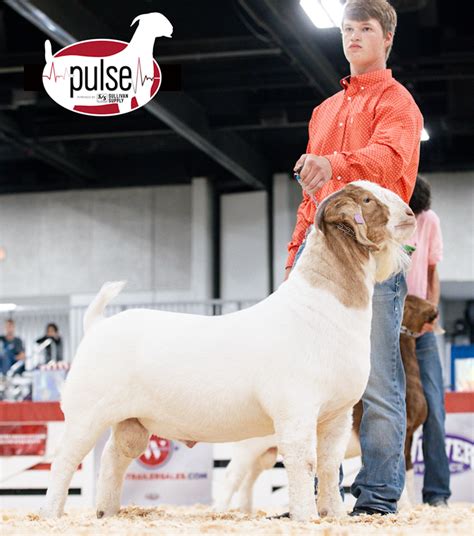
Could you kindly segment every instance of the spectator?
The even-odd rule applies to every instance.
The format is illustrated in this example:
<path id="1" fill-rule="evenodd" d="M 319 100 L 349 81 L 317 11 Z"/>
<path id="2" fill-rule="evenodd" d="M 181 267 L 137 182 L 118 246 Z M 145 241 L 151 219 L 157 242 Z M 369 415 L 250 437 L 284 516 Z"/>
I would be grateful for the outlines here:
<path id="1" fill-rule="evenodd" d="M 52 342 L 44 349 L 45 362 L 54 361 L 54 362 L 63 360 L 63 353 L 62 340 L 59 334 L 58 326 L 54 323 L 49 323 L 46 328 L 46 334 L 36 340 L 36 343 L 40 344 L 44 342 L 49 339 Z"/>
<path id="2" fill-rule="evenodd" d="M 5 375 L 10 368 L 10 367 L 20 360 L 24 360 L 25 358 L 24 346 L 22 340 L 18 337 L 15 336 L 15 323 L 13 319 L 7 319 L 5 322 L 5 334 L 0 336 L 0 350 L 1 372 Z"/>
<path id="3" fill-rule="evenodd" d="M 416 351 L 424 393 L 428 404 L 428 417 L 423 426 L 423 449 L 425 469 L 422 494 L 423 502 L 435 506 L 447 506 L 447 500 L 450 496 L 450 479 L 449 464 L 445 448 L 445 425 L 444 389 L 441 364 L 436 341 L 432 328 L 426 327 L 416 341 Z M 408 293 L 430 301 L 433 305 L 438 306 L 440 295 L 440 286 L 437 265 L 441 260 L 443 246 L 439 218 L 431 208 L 431 185 L 419 175 L 409 204 L 417 218 L 417 229 L 411 242 L 417 248 L 412 256 L 411 268 L 407 277 Z"/>

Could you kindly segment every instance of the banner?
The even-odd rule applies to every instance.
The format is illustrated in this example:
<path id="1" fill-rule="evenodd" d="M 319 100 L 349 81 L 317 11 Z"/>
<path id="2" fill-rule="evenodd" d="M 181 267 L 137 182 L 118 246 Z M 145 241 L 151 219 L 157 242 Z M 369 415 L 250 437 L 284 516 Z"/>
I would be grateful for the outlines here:
<path id="1" fill-rule="evenodd" d="M 147 450 L 137 459 L 132 462 L 127 471 L 125 478 L 121 501 L 122 505 L 133 504 L 143 506 L 153 506 L 161 504 L 187 505 L 212 503 L 213 451 L 211 444 L 199 443 L 190 449 L 182 443 L 161 438 L 152 435 Z M 107 437 L 103 437 L 96 449 L 95 453 L 96 465 L 98 474 L 100 456 Z"/>
<path id="2" fill-rule="evenodd" d="M 0 456 L 26 455 L 30 456 L 33 455 L 41 456 L 45 454 L 47 434 L 47 427 L 45 424 L 37 425 L 19 425 L 13 424 L 11 425 L 0 425 Z"/>

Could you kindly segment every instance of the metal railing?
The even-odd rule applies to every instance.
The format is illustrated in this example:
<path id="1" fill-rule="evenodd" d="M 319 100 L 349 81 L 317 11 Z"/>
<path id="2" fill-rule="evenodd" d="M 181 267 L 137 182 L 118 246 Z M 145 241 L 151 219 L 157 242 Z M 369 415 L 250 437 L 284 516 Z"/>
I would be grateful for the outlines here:
<path id="1" fill-rule="evenodd" d="M 45 334 L 47 324 L 51 322 L 57 324 L 63 341 L 64 361 L 71 361 L 83 334 L 83 316 L 88 306 L 50 306 L 46 307 L 38 306 L 20 306 L 11 312 L 0 312 L 0 329 L 2 329 L 4 320 L 8 318 L 14 318 L 16 325 L 16 335 L 21 338 L 25 346 L 26 356 L 33 355 L 36 340 Z M 259 300 L 219 300 L 140 303 L 121 305 L 109 304 L 104 315 L 111 316 L 127 309 L 136 308 L 143 308 L 192 314 L 197 314 L 209 316 L 217 316 L 237 311 L 249 307 Z"/>

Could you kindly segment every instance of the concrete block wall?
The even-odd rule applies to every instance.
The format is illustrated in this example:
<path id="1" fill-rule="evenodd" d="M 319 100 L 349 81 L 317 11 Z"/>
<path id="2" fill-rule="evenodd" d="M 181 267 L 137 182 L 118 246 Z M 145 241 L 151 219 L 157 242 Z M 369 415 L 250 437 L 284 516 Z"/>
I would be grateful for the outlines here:
<path id="1" fill-rule="evenodd" d="M 63 303 L 65 296 L 94 294 L 104 281 L 126 279 L 128 293 L 154 293 L 155 299 L 205 299 L 211 297 L 212 265 L 208 260 L 212 253 L 211 232 L 211 192 L 207 179 L 199 178 L 188 185 L 139 188 L 58 192 L 0 196 L 0 243 L 6 250 L 6 259 L 0 263 L 0 300 L 47 297 L 49 303 Z"/>

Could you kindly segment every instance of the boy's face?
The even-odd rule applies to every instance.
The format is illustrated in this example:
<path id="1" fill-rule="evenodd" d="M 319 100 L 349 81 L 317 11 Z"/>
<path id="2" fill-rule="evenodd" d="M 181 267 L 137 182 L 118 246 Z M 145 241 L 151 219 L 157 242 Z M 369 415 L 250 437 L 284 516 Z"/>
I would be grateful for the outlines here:
<path id="1" fill-rule="evenodd" d="M 342 26 L 342 34 L 344 53 L 346 58 L 351 65 L 358 68 L 370 67 L 372 65 L 377 65 L 381 62 L 385 63 L 386 49 L 392 43 L 393 35 L 389 31 L 384 38 L 382 27 L 379 22 L 372 18 L 366 21 L 355 21 L 348 19 L 344 20 Z"/>

